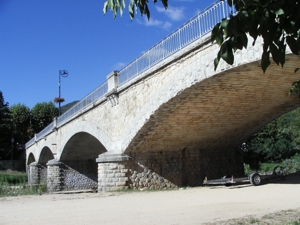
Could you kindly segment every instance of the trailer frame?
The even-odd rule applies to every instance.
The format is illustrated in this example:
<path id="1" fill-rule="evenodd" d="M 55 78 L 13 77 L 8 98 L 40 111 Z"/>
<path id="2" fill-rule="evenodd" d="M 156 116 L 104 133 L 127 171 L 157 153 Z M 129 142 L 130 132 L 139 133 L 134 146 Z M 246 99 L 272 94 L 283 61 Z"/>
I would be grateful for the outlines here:
<path id="1" fill-rule="evenodd" d="M 285 175 L 282 173 L 277 172 L 278 166 L 274 167 L 272 174 L 259 174 L 258 172 L 254 172 L 252 173 L 248 176 L 238 178 L 234 178 L 234 176 L 229 176 L 227 175 L 219 179 L 208 180 L 206 176 L 203 184 L 206 185 L 221 185 L 230 186 L 235 184 L 239 184 L 250 183 L 254 186 L 258 186 L 258 185 L 262 184 L 263 181 L 267 181 L 273 179 L 277 179 L 282 178 L 280 179 L 285 179 Z"/>

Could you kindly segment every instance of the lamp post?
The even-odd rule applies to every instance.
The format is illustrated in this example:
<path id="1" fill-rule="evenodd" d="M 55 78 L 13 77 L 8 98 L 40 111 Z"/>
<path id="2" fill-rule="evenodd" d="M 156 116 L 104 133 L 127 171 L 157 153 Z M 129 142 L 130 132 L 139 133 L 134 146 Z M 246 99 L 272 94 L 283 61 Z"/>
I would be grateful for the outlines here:
<path id="1" fill-rule="evenodd" d="M 59 84 L 58 82 L 59 90 L 59 96 L 57 100 L 57 101 L 59 104 L 59 117 L 61 114 L 61 102 L 65 101 L 63 100 L 65 99 L 61 98 L 61 77 L 65 77 L 64 78 L 68 76 L 68 71 L 66 70 L 59 70 Z"/>

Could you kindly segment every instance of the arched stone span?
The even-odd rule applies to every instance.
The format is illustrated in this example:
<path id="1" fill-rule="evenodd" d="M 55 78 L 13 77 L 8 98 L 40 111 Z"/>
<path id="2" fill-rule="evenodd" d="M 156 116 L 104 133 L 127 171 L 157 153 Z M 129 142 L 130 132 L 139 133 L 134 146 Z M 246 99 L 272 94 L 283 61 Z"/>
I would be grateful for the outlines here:
<path id="1" fill-rule="evenodd" d="M 30 153 L 28 156 L 26 164 L 28 166 L 32 163 L 36 161 L 33 153 Z"/>
<path id="2" fill-rule="evenodd" d="M 259 66 L 259 62 L 255 62 L 223 72 L 195 84 L 174 96 L 166 103 L 161 105 L 151 116 L 144 114 L 148 107 L 148 104 L 135 119 L 138 121 L 148 121 L 141 127 L 135 129 L 139 130 L 127 148 L 129 152 L 139 151 L 166 150 L 181 150 L 192 144 L 197 143 L 203 148 L 228 147 L 235 147 L 242 143 L 245 139 L 269 122 L 283 114 L 299 106 L 300 102 L 296 95 L 288 96 L 288 92 L 293 81 L 297 79 L 298 75 L 293 72 L 299 61 L 299 57 L 294 55 L 288 55 L 286 61 L 284 68 L 272 64 L 264 75 Z M 154 102 L 159 100 L 159 92 L 157 97 Z"/>
<path id="3" fill-rule="evenodd" d="M 103 153 L 107 151 L 106 150 L 105 148 L 96 137 L 86 132 L 78 132 L 71 137 L 64 147 L 63 151 L 60 157 L 60 161 L 87 160 L 91 160 L 95 159 L 98 155 Z"/>
<path id="4" fill-rule="evenodd" d="M 135 161 L 149 169 L 163 176 L 177 185 L 182 186 L 188 185 L 193 186 L 200 185 L 205 176 L 212 177 L 219 177 L 226 174 L 242 175 L 241 156 L 237 149 L 242 142 L 264 125 L 283 114 L 300 106 L 300 101 L 296 95 L 288 96 L 288 92 L 292 82 L 297 79 L 297 75 L 293 71 L 299 61 L 299 56 L 288 55 L 284 69 L 276 65 L 271 65 L 267 72 L 263 74 L 258 62 L 254 62 L 225 71 L 195 84 L 174 96 L 167 102 L 163 104 L 156 110 L 139 130 L 125 151 Z M 144 121 L 141 114 L 136 119 Z"/>
<path id="5" fill-rule="evenodd" d="M 111 148 L 111 142 L 106 134 L 98 127 L 94 125 L 94 124 L 87 121 L 80 121 L 72 126 L 69 130 L 69 133 L 67 134 L 62 142 L 60 151 L 58 153 L 58 159 L 61 160 L 61 159 L 66 160 L 67 155 L 71 148 L 79 150 L 78 146 L 91 146 L 90 150 L 87 151 L 97 152 L 101 152 L 99 154 L 106 151 Z M 89 145 L 88 143 L 88 139 L 90 139 L 91 143 Z M 85 154 L 86 153 L 84 149 L 83 154 Z M 88 157 L 87 153 L 86 156 L 84 157 Z M 84 139 L 87 138 L 86 140 Z M 99 148 L 98 150 L 96 149 Z"/>
<path id="6" fill-rule="evenodd" d="M 41 151 L 41 153 L 38 160 L 38 163 L 45 164 L 50 160 L 54 159 L 53 153 L 49 147 L 48 146 L 44 146 Z"/>
<path id="7" fill-rule="evenodd" d="M 106 149 L 98 139 L 89 133 L 81 131 L 73 135 L 64 146 L 60 159 L 61 164 L 60 169 L 63 174 L 62 177 L 64 178 L 61 182 L 62 187 L 63 185 L 63 190 L 93 189 L 97 189 L 97 171 L 98 165 L 96 162 L 96 158 L 102 153 L 106 152 Z M 49 184 L 50 186 L 53 184 Z"/>

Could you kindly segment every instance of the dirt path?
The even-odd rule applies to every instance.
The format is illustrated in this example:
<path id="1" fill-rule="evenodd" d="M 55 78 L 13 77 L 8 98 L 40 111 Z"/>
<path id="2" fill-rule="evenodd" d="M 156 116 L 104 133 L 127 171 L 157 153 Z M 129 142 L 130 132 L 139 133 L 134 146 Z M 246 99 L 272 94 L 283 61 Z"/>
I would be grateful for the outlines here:
<path id="1" fill-rule="evenodd" d="M 207 187 L 191 188 L 182 190 L 150 192 L 106 193 L 58 194 L 53 195 L 10 197 L 0 198 L 0 224 L 16 224 L 20 225 L 39 224 L 117 224 L 192 224 L 214 223 L 218 224 L 222 221 L 228 221 L 234 218 L 241 218 L 247 216 L 260 218 L 265 215 L 272 213 L 279 215 L 281 210 L 289 210 L 284 216 L 293 218 L 300 214 L 300 174 L 286 178 L 286 180 L 255 187 L 247 185 L 228 187 Z M 292 213 L 287 216 L 288 212 Z"/>

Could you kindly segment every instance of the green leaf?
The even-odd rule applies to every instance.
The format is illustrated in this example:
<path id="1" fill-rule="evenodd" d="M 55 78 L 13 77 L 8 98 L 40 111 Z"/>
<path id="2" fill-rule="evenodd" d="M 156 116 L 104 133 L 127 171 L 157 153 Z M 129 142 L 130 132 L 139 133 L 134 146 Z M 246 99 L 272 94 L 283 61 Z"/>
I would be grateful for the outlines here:
<path id="1" fill-rule="evenodd" d="M 229 23 L 229 20 L 227 19 L 222 19 L 221 26 L 221 27 L 225 29 Z"/>
<path id="2" fill-rule="evenodd" d="M 219 56 L 218 58 L 217 56 L 214 60 L 214 70 L 216 71 L 217 68 L 220 60 Z"/>
<path id="3" fill-rule="evenodd" d="M 168 0 L 161 0 L 161 2 L 162 2 L 165 9 L 169 8 L 168 7 Z"/>
<path id="4" fill-rule="evenodd" d="M 286 39 L 287 43 L 289 46 L 291 50 L 294 54 L 298 55 L 300 54 L 300 50 L 299 46 L 297 42 L 293 37 L 289 36 L 287 36 Z"/>
<path id="5" fill-rule="evenodd" d="M 276 46 L 272 43 L 271 43 L 270 47 L 270 51 L 272 55 L 272 57 L 274 61 L 278 66 L 280 62 L 280 52 Z"/>
<path id="6" fill-rule="evenodd" d="M 216 24 L 218 25 L 215 25 L 211 33 L 211 42 L 213 42 L 215 40 L 218 45 L 221 45 L 223 42 L 223 34 L 221 26 L 220 28 L 220 23 Z"/>
<path id="7" fill-rule="evenodd" d="M 269 56 L 270 52 L 268 50 L 267 52 L 263 52 L 261 60 L 261 66 L 264 73 L 265 73 L 265 72 L 267 68 L 270 64 Z"/>
<path id="8" fill-rule="evenodd" d="M 233 50 L 232 52 L 232 47 L 229 41 L 225 41 L 222 45 L 220 51 L 220 57 L 229 64 L 232 65 L 234 61 Z"/>
<path id="9" fill-rule="evenodd" d="M 275 15 L 284 15 L 284 12 L 281 8 L 279 9 L 273 13 L 277 14 Z"/>

